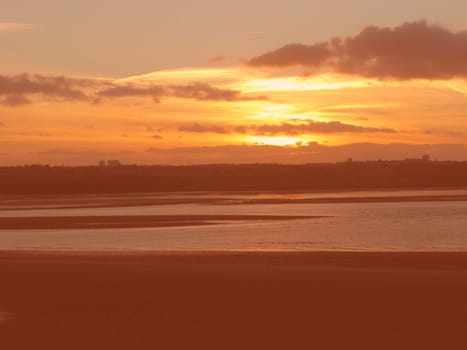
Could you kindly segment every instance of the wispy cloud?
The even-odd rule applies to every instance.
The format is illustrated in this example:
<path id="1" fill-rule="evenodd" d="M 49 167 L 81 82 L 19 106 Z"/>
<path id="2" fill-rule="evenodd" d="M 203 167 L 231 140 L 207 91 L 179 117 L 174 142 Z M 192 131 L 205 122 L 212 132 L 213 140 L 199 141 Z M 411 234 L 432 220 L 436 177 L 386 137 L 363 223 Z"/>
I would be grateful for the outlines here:
<path id="1" fill-rule="evenodd" d="M 201 133 L 211 133 L 222 134 L 226 134 L 231 132 L 232 131 L 220 125 L 203 125 L 195 122 L 195 123 L 188 125 L 183 125 L 179 127 L 178 126 L 178 131 L 186 132 Z"/>
<path id="2" fill-rule="evenodd" d="M 26 105 L 32 103 L 29 99 L 22 95 L 7 95 L 2 101 L 1 99 L 1 104 L 11 107 L 16 107 Z"/>
<path id="3" fill-rule="evenodd" d="M 239 90 L 214 86 L 203 82 L 194 82 L 187 84 L 137 84 L 133 83 L 117 84 L 110 81 L 91 79 L 82 79 L 60 76 L 47 76 L 23 74 L 11 76 L 0 75 L 0 104 L 13 107 L 25 105 L 31 103 L 30 95 L 40 95 L 47 98 L 54 98 L 60 100 L 73 100 L 93 102 L 97 104 L 103 98 L 109 99 L 122 98 L 142 98 L 149 97 L 159 103 L 161 99 L 171 97 L 175 98 L 190 99 L 198 101 L 223 101 L 227 102 L 250 101 L 267 100 L 267 96 L 251 96 Z"/>
<path id="4" fill-rule="evenodd" d="M 41 94 L 48 97 L 53 97 L 68 100 L 87 100 L 88 96 L 81 90 L 81 87 L 90 87 L 97 83 L 89 80 L 60 77 L 50 77 L 37 75 L 21 74 L 23 75 L 10 76 L 0 75 L 0 96 L 5 96 L 1 103 L 10 106 L 18 106 L 30 103 L 26 95 L 35 94 Z"/>
<path id="5" fill-rule="evenodd" d="M 223 62 L 227 60 L 227 57 L 226 57 L 222 55 L 218 55 L 220 56 L 216 56 L 209 59 L 208 62 L 210 64 L 214 64 Z"/>
<path id="6" fill-rule="evenodd" d="M 211 124 L 207 125 L 196 123 L 189 125 L 185 125 L 178 127 L 178 131 L 197 133 L 206 133 L 227 134 L 231 133 L 248 134 L 263 135 L 267 136 L 286 135 L 323 134 L 356 133 L 390 133 L 394 134 L 398 132 L 390 128 L 384 128 L 366 127 L 343 123 L 339 121 L 322 122 L 318 121 L 309 120 L 304 122 L 296 123 L 267 124 L 257 125 L 240 125 L 229 127 Z"/>
<path id="7" fill-rule="evenodd" d="M 144 86 L 132 84 L 118 85 L 114 85 L 100 91 L 99 94 L 102 97 L 112 98 L 133 97 L 150 97 L 157 102 L 164 97 L 173 97 L 198 100 L 199 101 L 226 101 L 230 102 L 239 101 L 267 100 L 266 96 L 245 96 L 238 90 L 220 88 L 204 83 L 197 82 L 184 85 L 150 85 Z"/>

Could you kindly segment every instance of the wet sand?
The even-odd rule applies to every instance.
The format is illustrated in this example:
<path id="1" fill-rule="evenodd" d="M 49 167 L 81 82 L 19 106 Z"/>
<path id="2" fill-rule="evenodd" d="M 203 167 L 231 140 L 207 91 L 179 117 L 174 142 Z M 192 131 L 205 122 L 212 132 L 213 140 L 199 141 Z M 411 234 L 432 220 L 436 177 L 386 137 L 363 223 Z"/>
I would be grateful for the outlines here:
<path id="1" fill-rule="evenodd" d="M 103 195 L 77 195 L 72 198 L 57 195 L 45 196 L 5 196 L 0 199 L 0 211 L 32 210 L 37 209 L 70 209 L 128 207 L 187 204 L 222 205 L 267 204 L 309 204 L 342 203 L 381 203 L 404 202 L 426 202 L 467 201 L 467 194 L 445 194 L 447 193 L 416 195 L 394 195 L 394 191 L 386 191 L 386 195 L 360 196 L 353 196 L 349 194 L 337 197 L 333 197 L 333 192 L 322 192 L 330 195 L 314 198 L 299 198 L 308 192 L 287 193 L 277 192 L 255 192 L 233 192 L 229 193 L 203 192 L 135 194 Z M 266 193 L 266 197 L 256 197 Z M 298 198 L 293 197 L 298 194 Z"/>
<path id="2" fill-rule="evenodd" d="M 25 252 L 0 252 L 0 316 L 0 348 L 9 350 L 26 349 L 373 349 L 467 349 L 467 253 L 384 253 L 366 252 L 264 253 L 189 253 L 182 254 L 162 253 L 117 254 Z"/>
<path id="3" fill-rule="evenodd" d="M 317 218 L 321 216 L 297 216 L 275 215 L 143 215 L 133 215 L 131 216 L 121 215 L 119 216 L 84 216 L 32 217 L 0 217 L 0 230 L 50 229 L 70 229 L 135 228 L 162 227 L 176 227 L 189 226 L 208 225 L 230 221 L 260 221 L 283 220 L 295 220 Z"/>

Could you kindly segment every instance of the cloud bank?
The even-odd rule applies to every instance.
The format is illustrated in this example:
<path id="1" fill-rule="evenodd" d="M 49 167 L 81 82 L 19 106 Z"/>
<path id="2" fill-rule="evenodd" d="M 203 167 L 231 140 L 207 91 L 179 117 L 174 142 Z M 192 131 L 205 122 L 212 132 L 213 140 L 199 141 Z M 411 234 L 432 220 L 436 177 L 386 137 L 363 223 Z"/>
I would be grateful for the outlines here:
<path id="1" fill-rule="evenodd" d="M 264 96 L 257 96 L 253 97 L 244 95 L 238 90 L 220 88 L 201 82 L 197 82 L 184 85 L 151 85 L 145 86 L 130 84 L 114 86 L 101 90 L 98 94 L 102 97 L 112 98 L 133 97 L 150 97 L 159 102 L 161 98 L 170 97 L 174 97 L 188 99 L 192 99 L 200 101 L 228 101 L 226 102 L 242 101 L 263 100 L 268 99 Z"/>
<path id="2" fill-rule="evenodd" d="M 20 74 L 22 75 L 10 76 L 0 75 L 0 96 L 5 96 L 2 100 L 2 104 L 9 106 L 18 106 L 30 103 L 25 95 L 38 94 L 48 97 L 57 98 L 67 100 L 86 100 L 89 98 L 80 88 L 92 86 L 96 84 L 89 80 L 60 77 L 49 77 L 38 75 Z"/>
<path id="3" fill-rule="evenodd" d="M 11 107 L 18 107 L 31 103 L 29 95 L 38 95 L 42 97 L 63 100 L 98 102 L 103 98 L 110 99 L 132 97 L 140 98 L 149 97 L 159 103 L 161 99 L 171 97 L 201 101 L 218 101 L 233 102 L 244 101 L 267 100 L 266 96 L 248 96 L 238 90 L 218 87 L 202 82 L 194 82 L 187 84 L 138 84 L 134 83 L 120 84 L 109 81 L 93 79 L 79 79 L 61 76 L 55 77 L 25 74 L 10 76 L 0 74 L 0 104 Z"/>
<path id="4" fill-rule="evenodd" d="M 206 133 L 227 134 L 232 133 L 232 130 L 230 130 L 225 127 L 218 125 L 203 125 L 196 122 L 195 123 L 178 127 L 178 131 L 186 132 L 199 133 Z"/>
<path id="5" fill-rule="evenodd" d="M 397 133 L 396 130 L 389 128 L 382 128 L 366 127 L 343 123 L 339 121 L 322 122 L 310 120 L 305 122 L 293 123 L 286 122 L 278 124 L 244 125 L 228 126 L 223 126 L 210 124 L 202 125 L 204 124 L 195 123 L 178 127 L 178 131 L 197 133 L 205 133 L 228 134 L 236 133 L 241 134 L 251 134 L 264 136 L 287 135 L 322 134 L 351 133 Z"/>
<path id="6" fill-rule="evenodd" d="M 374 160 L 402 160 L 408 158 L 420 158 L 425 154 L 429 154 L 432 159 L 445 160 L 455 160 L 462 161 L 467 160 L 467 150 L 464 144 L 428 144 L 424 145 L 404 144 L 385 144 L 363 143 L 348 144 L 339 146 L 328 146 L 316 143 L 296 147 L 288 147 L 264 145 L 231 145 L 207 147 L 181 147 L 169 149 L 155 148 L 146 149 L 146 152 L 152 155 L 152 161 L 162 164 L 177 164 L 236 163 L 305 163 L 345 161 L 350 157 L 357 161 Z"/>
<path id="7" fill-rule="evenodd" d="M 338 73 L 357 75 L 370 78 L 390 78 L 402 80 L 417 79 L 434 79 L 467 78 L 467 31 L 454 32 L 440 26 L 429 24 L 425 21 L 408 22 L 393 28 L 369 26 L 356 35 L 343 38 L 334 38 L 324 42 L 315 43 L 310 45 L 298 44 L 290 44 L 250 59 L 246 64 L 252 67 L 259 67 L 282 68 L 294 66 L 301 66 L 313 69 L 317 72 L 321 70 L 327 70 Z"/>

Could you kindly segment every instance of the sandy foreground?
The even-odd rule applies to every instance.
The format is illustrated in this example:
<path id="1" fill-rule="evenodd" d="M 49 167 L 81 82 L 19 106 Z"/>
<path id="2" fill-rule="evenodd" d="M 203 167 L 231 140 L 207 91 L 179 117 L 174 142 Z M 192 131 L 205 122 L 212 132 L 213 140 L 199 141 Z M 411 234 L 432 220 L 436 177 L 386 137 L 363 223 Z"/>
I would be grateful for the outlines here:
<path id="1" fill-rule="evenodd" d="M 467 349 L 467 253 L 397 253 L 353 252 L 275 253 L 88 253 L 0 252 L 0 348 L 5 350 L 26 349 Z"/>

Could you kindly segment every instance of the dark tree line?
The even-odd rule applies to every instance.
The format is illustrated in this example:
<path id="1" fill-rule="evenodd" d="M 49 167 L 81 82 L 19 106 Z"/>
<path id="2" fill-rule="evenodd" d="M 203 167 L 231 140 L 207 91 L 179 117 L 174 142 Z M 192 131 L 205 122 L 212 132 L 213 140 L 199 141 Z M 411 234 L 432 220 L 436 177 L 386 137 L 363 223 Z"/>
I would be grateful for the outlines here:
<path id="1" fill-rule="evenodd" d="M 358 162 L 334 164 L 316 164 L 294 165 L 266 164 L 171 166 L 132 166 L 110 167 L 51 167 L 45 166 L 23 167 L 0 167 L 0 194 L 53 194 L 98 193 L 161 192 L 184 191 L 277 191 L 371 189 L 393 189 L 439 187 L 467 187 L 467 162 L 428 162 L 383 162 Z"/>

